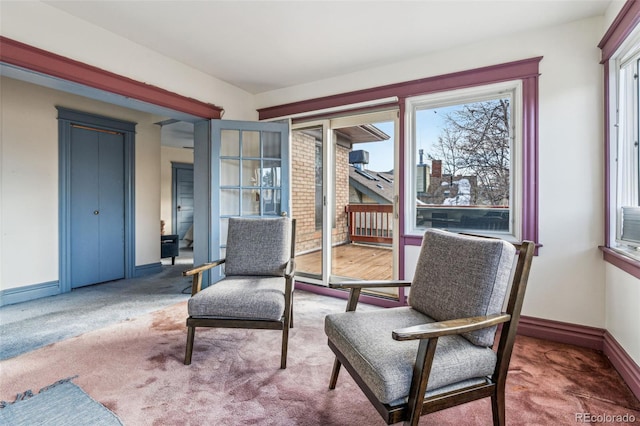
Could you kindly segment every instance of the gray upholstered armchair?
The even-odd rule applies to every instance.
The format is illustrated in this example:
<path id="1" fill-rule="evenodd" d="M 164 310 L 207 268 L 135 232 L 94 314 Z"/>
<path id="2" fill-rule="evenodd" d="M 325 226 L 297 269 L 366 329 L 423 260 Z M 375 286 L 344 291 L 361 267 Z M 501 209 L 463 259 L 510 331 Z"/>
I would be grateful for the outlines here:
<path id="1" fill-rule="evenodd" d="M 282 330 L 281 368 L 286 368 L 286 363 L 289 328 L 292 324 L 292 298 L 295 263 L 294 264 L 295 219 L 284 218 L 230 218 L 229 223 L 225 258 L 184 272 L 185 276 L 193 276 L 192 295 L 188 302 L 188 314 L 187 323 L 188 331 L 184 365 L 190 365 L 192 357 L 196 327 L 243 328 Z M 224 265 L 225 278 L 201 291 L 202 275 L 205 270 Z"/>
<path id="2" fill-rule="evenodd" d="M 404 421 L 408 424 L 417 425 L 421 415 L 433 412 L 481 398 L 491 397 L 494 425 L 505 424 L 505 383 L 534 249 L 533 242 L 525 242 L 516 246 L 501 240 L 461 235 L 439 230 L 428 230 L 425 234 L 413 282 L 358 282 L 332 283 L 331 287 L 352 289 L 346 312 L 327 315 L 324 323 L 329 345 L 336 357 L 329 388 L 335 388 L 341 364 L 346 368 L 388 424 Z M 399 286 L 410 286 L 409 306 L 362 312 L 355 312 L 361 288 Z M 494 346 L 497 324 L 503 324 L 499 340 Z"/>

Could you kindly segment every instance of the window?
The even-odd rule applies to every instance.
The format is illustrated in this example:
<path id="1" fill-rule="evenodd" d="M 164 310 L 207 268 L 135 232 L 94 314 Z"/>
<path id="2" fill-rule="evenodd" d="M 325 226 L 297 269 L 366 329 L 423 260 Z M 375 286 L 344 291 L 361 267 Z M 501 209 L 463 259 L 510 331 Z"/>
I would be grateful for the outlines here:
<path id="1" fill-rule="evenodd" d="M 521 153 L 522 139 L 522 91 L 520 81 L 481 86 L 472 89 L 456 90 L 407 99 L 411 157 L 407 159 L 408 182 L 413 185 L 407 206 L 411 211 L 413 233 L 421 233 L 427 228 L 439 228 L 452 230 L 497 234 L 502 237 L 521 239 L 520 225 L 522 218 L 515 206 L 520 205 L 521 193 L 517 189 L 522 179 Z"/>
<path id="2" fill-rule="evenodd" d="M 638 137 L 640 116 L 639 111 L 639 83 L 638 78 L 640 58 L 640 37 L 631 36 L 629 41 L 610 62 L 610 75 L 611 87 L 609 103 L 611 130 L 609 142 L 610 162 L 609 169 L 610 176 L 609 201 L 611 223 L 608 246 L 640 261 L 640 182 Z"/>
<path id="3" fill-rule="evenodd" d="M 402 191 L 398 196 L 400 245 L 421 245 L 423 229 L 416 226 L 417 165 L 419 160 L 413 125 L 415 118 L 414 104 L 425 102 L 424 109 L 431 101 L 435 102 L 432 107 L 458 105 L 484 100 L 501 98 L 504 92 L 510 92 L 511 122 L 512 139 L 510 149 L 509 187 L 509 232 L 496 235 L 501 237 L 522 240 L 530 240 L 540 246 L 538 239 L 538 108 L 539 64 L 543 57 L 534 57 L 516 61 L 440 75 L 399 83 L 261 109 L 258 114 L 261 120 L 339 109 L 343 110 L 348 106 L 358 109 L 398 106 L 400 110 L 399 148 L 403 155 L 400 159 L 400 169 L 402 173 L 398 175 L 398 184 Z M 484 98 L 476 98 L 484 93 Z"/>

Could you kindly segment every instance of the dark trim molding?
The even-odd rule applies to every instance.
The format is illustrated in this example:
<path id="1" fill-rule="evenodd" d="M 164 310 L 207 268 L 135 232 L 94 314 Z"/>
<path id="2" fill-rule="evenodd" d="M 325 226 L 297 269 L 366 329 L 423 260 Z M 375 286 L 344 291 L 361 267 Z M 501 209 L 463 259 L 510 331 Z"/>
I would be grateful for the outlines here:
<path id="1" fill-rule="evenodd" d="M 141 82 L 68 58 L 4 37 L 0 35 L 0 62 L 4 63 L 108 92 L 204 118 L 221 118 L 222 108 L 157 87 Z"/>
<path id="2" fill-rule="evenodd" d="M 525 316 L 521 316 L 518 328 L 518 334 L 526 336 L 584 347 L 602 351 L 603 349 L 603 339 L 605 331 L 604 329 L 568 323 Z"/>
<path id="3" fill-rule="evenodd" d="M 610 248 L 606 247 L 600 247 L 603 253 L 603 259 L 607 262 L 615 266 L 633 276 L 640 279 L 640 262 L 622 254 Z"/>
<path id="4" fill-rule="evenodd" d="M 636 397 L 640 400 L 640 368 L 615 339 L 608 331 L 604 333 L 604 347 L 603 352 L 611 362 Z"/>
<path id="5" fill-rule="evenodd" d="M 598 328 L 530 317 L 521 316 L 517 334 L 584 347 L 600 351 L 609 359 L 616 370 L 621 376 L 635 396 L 640 399 L 640 367 L 608 331 Z"/>
<path id="6" fill-rule="evenodd" d="M 324 109 L 394 97 L 403 98 L 438 92 L 512 80 L 517 78 L 521 79 L 538 76 L 538 65 L 542 57 L 536 57 L 528 59 L 441 75 L 405 82 L 382 86 L 291 103 L 258 109 L 260 120 L 264 120 L 289 116 L 296 114 L 316 111 Z"/>
<path id="7" fill-rule="evenodd" d="M 31 285 L 8 289 L 0 291 L 0 307 L 13 304 L 20 303 L 40 298 L 57 295 L 61 293 L 59 281 L 52 281 Z"/>
<path id="8" fill-rule="evenodd" d="M 598 45 L 601 50 L 601 63 L 608 61 L 629 35 L 640 21 L 640 1 L 632 0 L 627 0 Z"/>

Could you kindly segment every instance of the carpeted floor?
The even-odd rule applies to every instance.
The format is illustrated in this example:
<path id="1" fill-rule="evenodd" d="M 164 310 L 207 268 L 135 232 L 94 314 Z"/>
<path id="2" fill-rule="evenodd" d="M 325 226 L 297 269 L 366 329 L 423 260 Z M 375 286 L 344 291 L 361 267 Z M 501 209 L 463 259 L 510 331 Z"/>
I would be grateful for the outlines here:
<path id="1" fill-rule="evenodd" d="M 78 376 L 74 381 L 92 397 L 114 412 L 127 425 L 380 425 L 384 423 L 346 372 L 342 371 L 336 390 L 328 391 L 328 383 L 333 357 L 323 332 L 323 318 L 327 313 L 344 311 L 345 301 L 296 290 L 295 297 L 295 326 L 290 335 L 288 366 L 286 370 L 279 370 L 280 332 L 267 330 L 210 329 L 197 331 L 192 365 L 184 367 L 186 301 L 180 302 L 167 308 L 114 324 L 0 362 L 0 399 L 10 399 L 16 389 L 39 388 L 62 377 Z M 595 351 L 524 337 L 518 337 L 507 384 L 507 425 L 575 425 L 580 414 L 633 416 L 640 423 L 640 404 L 602 354 Z M 423 417 L 420 423 L 438 425 L 491 425 L 490 402 L 481 400 Z"/>
<path id="2" fill-rule="evenodd" d="M 68 293 L 0 307 L 0 360 L 13 357 L 61 340 L 76 336 L 86 332 L 112 324 L 128 320 L 187 299 L 190 294 L 190 277 L 182 277 L 182 272 L 193 265 L 192 250 L 183 248 L 175 266 L 171 266 L 171 259 L 163 259 L 162 271 L 158 274 L 132 279 L 114 281 L 75 289 Z"/>

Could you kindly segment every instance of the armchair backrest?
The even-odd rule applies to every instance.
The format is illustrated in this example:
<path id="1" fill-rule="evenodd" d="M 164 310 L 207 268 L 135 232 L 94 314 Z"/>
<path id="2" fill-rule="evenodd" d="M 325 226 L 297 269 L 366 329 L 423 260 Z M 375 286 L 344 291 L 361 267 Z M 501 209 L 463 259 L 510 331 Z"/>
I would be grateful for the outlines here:
<path id="1" fill-rule="evenodd" d="M 516 248 L 511 244 L 502 240 L 476 237 L 457 234 L 436 229 L 428 229 L 424 236 L 420 255 L 418 260 L 409 298 L 409 305 L 437 321 L 501 313 L 514 267 Z M 473 344 L 488 347 L 493 345 L 497 327 L 491 327 L 462 335 Z"/>
<path id="2" fill-rule="evenodd" d="M 283 276 L 287 262 L 291 259 L 292 219 L 287 217 L 273 218 L 256 218 L 235 217 L 229 218 L 225 267 L 225 275 Z"/>

